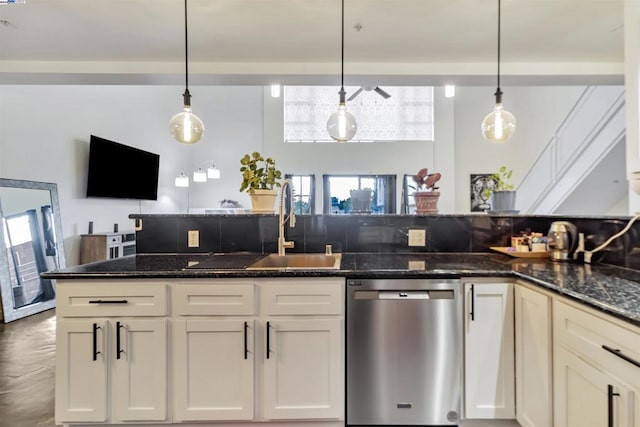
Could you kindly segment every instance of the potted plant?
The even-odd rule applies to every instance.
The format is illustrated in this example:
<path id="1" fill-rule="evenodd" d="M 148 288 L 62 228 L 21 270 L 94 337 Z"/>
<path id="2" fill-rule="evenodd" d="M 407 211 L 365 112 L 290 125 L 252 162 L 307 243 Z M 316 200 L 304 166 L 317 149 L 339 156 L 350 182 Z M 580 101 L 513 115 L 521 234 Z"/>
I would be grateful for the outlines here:
<path id="1" fill-rule="evenodd" d="M 493 187 L 486 188 L 484 191 L 486 197 L 490 197 L 491 208 L 492 212 L 506 212 L 511 213 L 515 212 L 515 203 L 516 193 L 513 185 L 510 181 L 513 171 L 505 166 L 501 166 L 498 172 L 491 175 L 490 178 L 493 183 Z"/>
<path id="2" fill-rule="evenodd" d="M 435 173 L 429 174 L 427 167 L 419 170 L 417 174 L 413 176 L 413 179 L 416 184 L 416 190 L 414 194 L 414 198 L 416 207 L 416 213 L 420 214 L 431 213 L 437 213 L 438 209 L 437 205 L 440 193 L 435 185 L 441 178 L 441 173 Z"/>
<path id="3" fill-rule="evenodd" d="M 275 166 L 275 161 L 270 157 L 265 158 L 257 151 L 250 154 L 245 154 L 240 160 L 241 165 L 242 181 L 240 189 L 241 192 L 245 191 L 249 194 L 252 204 L 252 209 L 254 213 L 274 213 L 277 193 L 273 188 L 282 186 L 278 181 L 282 178 L 282 173 Z"/>

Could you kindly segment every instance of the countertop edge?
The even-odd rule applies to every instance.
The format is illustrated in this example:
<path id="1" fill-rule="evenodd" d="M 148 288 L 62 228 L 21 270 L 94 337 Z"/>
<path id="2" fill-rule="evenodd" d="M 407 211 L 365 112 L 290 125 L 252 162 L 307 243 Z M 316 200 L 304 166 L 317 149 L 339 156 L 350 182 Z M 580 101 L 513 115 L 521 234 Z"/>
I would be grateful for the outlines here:
<path id="1" fill-rule="evenodd" d="M 120 271 L 73 272 L 55 271 L 41 274 L 45 278 L 63 280 L 67 279 L 72 280 L 121 279 L 201 279 L 210 278 L 214 279 L 225 278 L 281 278 L 314 277 L 375 278 L 442 278 L 501 277 L 525 280 L 544 289 L 578 302 L 604 313 L 640 327 L 640 314 L 633 313 L 584 294 L 561 287 L 554 283 L 520 272 L 509 269 L 498 270 L 490 269 L 435 269 L 427 271 L 423 270 L 351 270 L 347 269 L 333 270 L 263 270 L 222 269 L 218 270 L 132 271 Z"/>

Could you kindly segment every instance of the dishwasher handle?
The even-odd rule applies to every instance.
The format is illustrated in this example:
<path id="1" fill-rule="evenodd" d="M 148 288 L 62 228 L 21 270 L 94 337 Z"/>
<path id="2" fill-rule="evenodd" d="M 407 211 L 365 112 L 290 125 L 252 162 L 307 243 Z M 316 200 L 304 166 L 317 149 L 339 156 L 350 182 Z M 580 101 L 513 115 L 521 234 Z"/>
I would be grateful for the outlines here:
<path id="1" fill-rule="evenodd" d="M 378 299 L 383 300 L 423 300 L 430 299 L 429 291 L 378 291 Z"/>
<path id="2" fill-rule="evenodd" d="M 356 291 L 354 295 L 354 299 L 359 300 L 427 300 L 450 299 L 455 299 L 455 294 L 454 290 L 386 290 L 364 291 Z"/>

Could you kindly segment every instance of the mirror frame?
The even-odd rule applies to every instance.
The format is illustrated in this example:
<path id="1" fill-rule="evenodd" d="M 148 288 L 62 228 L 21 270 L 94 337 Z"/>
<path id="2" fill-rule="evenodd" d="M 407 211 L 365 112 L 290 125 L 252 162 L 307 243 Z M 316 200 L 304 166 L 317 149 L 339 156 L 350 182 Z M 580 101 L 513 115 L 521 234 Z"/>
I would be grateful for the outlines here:
<path id="1" fill-rule="evenodd" d="M 31 304 L 15 309 L 10 281 L 9 264 L 4 233 L 4 227 L 0 227 L 0 293 L 2 300 L 2 318 L 4 323 L 6 323 L 56 307 L 56 298 L 36 303 Z M 44 182 L 0 178 L 0 187 L 19 188 L 49 191 L 54 218 L 54 225 L 55 233 L 58 238 L 56 243 L 56 247 L 58 256 L 58 268 L 62 269 L 66 267 L 66 262 L 64 250 L 63 237 L 57 184 Z M 0 198 L 0 218 L 4 216 L 2 209 L 2 201 Z"/>

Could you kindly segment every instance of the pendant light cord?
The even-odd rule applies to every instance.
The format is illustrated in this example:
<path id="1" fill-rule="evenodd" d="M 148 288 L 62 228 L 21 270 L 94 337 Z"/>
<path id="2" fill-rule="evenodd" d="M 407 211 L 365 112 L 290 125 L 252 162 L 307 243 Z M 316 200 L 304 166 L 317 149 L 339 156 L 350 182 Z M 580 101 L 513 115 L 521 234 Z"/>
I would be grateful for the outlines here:
<path id="1" fill-rule="evenodd" d="M 342 0 L 341 19 L 341 88 L 339 93 L 340 97 L 340 104 L 346 104 L 345 98 L 346 100 L 346 93 L 344 89 L 344 0 Z"/>
<path id="2" fill-rule="evenodd" d="M 341 27 L 341 85 L 343 91 L 344 89 L 344 0 L 342 0 Z"/>
<path id="3" fill-rule="evenodd" d="M 188 29 L 187 6 L 187 0 L 184 0 L 184 13 L 185 35 L 185 91 L 183 95 L 184 99 L 184 105 L 190 107 L 190 100 L 191 96 L 188 87 L 188 75 L 189 77 L 188 68 Z"/>
<path id="4" fill-rule="evenodd" d="M 500 70 L 501 48 L 501 0 L 498 0 L 498 23 L 497 30 L 498 28 L 497 47 L 497 89 L 495 94 L 496 98 L 496 103 L 502 103 L 502 92 L 500 88 Z"/>

